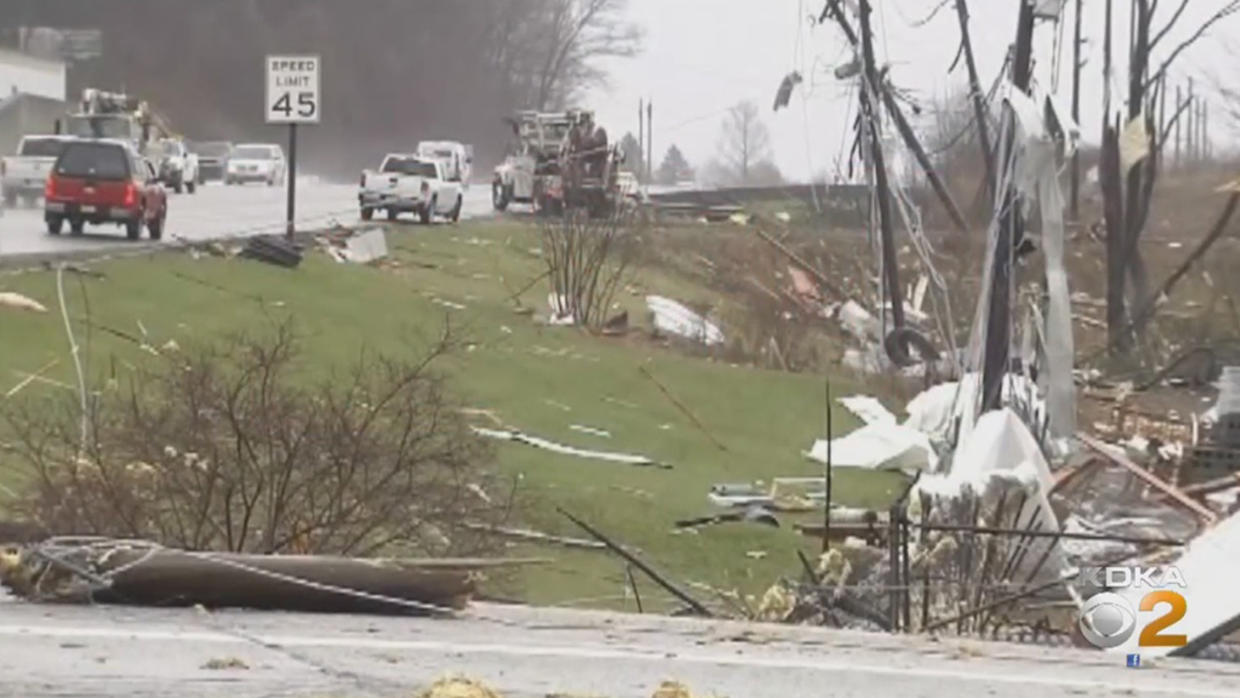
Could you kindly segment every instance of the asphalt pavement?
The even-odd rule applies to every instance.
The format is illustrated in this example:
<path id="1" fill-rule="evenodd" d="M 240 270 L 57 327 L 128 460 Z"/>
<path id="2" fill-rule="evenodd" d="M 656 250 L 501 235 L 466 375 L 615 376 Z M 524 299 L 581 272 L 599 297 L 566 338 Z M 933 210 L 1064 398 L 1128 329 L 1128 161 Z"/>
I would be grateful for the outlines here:
<path id="1" fill-rule="evenodd" d="M 486 682 L 507 698 L 543 697 L 553 693 L 647 698 L 665 678 L 684 682 L 697 694 L 755 698 L 895 696 L 937 698 L 1082 696 L 1183 697 L 1240 695 L 1240 665 L 1202 660 L 1162 659 L 1154 665 L 1130 670 L 1114 655 L 1098 652 L 952 639 L 941 640 L 814 628 L 479 604 L 453 619 L 109 607 L 39 606 L 11 601 L 0 604 L 0 696 L 229 696 L 410 696 L 443 674 L 463 673 Z"/>
<path id="2" fill-rule="evenodd" d="M 200 187 L 195 194 L 169 192 L 169 210 L 163 244 L 176 244 L 178 239 L 197 240 L 284 232 L 287 192 L 285 188 L 261 185 L 227 186 L 213 182 Z M 88 226 L 82 236 L 69 235 L 67 228 L 60 236 L 48 235 L 43 220 L 42 208 L 19 207 L 0 210 L 0 257 L 38 256 L 98 250 L 104 252 L 131 249 L 138 244 L 126 240 L 123 228 L 115 225 Z M 345 225 L 359 224 L 356 185 L 330 183 L 313 178 L 300 178 L 296 192 L 296 224 L 301 229 L 321 228 L 335 221 Z M 491 213 L 489 187 L 475 183 L 466 193 L 462 214 L 463 219 Z M 144 238 L 141 244 L 153 244 Z"/>

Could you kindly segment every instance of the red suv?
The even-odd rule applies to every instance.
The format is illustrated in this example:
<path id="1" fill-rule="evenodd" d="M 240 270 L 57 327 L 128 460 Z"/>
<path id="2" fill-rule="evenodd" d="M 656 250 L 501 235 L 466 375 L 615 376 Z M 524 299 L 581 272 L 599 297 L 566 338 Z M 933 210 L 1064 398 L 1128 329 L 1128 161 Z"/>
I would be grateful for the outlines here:
<path id="1" fill-rule="evenodd" d="M 45 221 L 50 234 L 58 235 L 66 219 L 74 236 L 82 234 L 85 224 L 117 223 L 124 226 L 129 239 L 137 240 L 145 226 L 151 239 L 161 239 L 167 212 L 167 195 L 152 166 L 141 157 L 133 146 L 125 141 L 102 139 L 82 139 L 67 143 L 54 164 L 45 186 Z"/>

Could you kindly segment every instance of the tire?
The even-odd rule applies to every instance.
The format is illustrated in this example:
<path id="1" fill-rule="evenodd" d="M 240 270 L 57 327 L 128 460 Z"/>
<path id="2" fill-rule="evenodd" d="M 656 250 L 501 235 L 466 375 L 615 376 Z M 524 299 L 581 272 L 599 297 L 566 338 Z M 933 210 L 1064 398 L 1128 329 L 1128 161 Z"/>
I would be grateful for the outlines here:
<path id="1" fill-rule="evenodd" d="M 50 218 L 51 217 L 45 219 L 47 230 L 50 235 L 60 235 L 63 227 L 64 219 L 60 217 Z"/>
<path id="2" fill-rule="evenodd" d="M 186 186 L 187 192 L 190 194 L 195 194 L 198 183 L 196 180 L 192 180 L 188 182 L 187 181 Z"/>
<path id="3" fill-rule="evenodd" d="M 73 236 L 80 236 L 84 233 L 85 220 L 79 218 L 79 219 L 70 219 L 70 230 Z"/>
<path id="4" fill-rule="evenodd" d="M 363 206 L 360 210 L 360 218 L 364 221 L 370 221 L 373 217 L 373 208 Z"/>
<path id="5" fill-rule="evenodd" d="M 459 221 L 463 203 L 463 196 L 458 196 L 455 204 L 450 214 L 449 218 L 451 222 L 455 223 Z"/>
<path id="6" fill-rule="evenodd" d="M 508 188 L 500 182 L 493 182 L 492 187 L 492 199 L 494 211 L 505 211 L 511 198 Z"/>
<path id="7" fill-rule="evenodd" d="M 234 185 L 234 181 L 232 178 L 226 177 L 224 180 L 224 184 L 227 186 L 231 186 Z"/>
<path id="8" fill-rule="evenodd" d="M 147 224 L 148 237 L 153 240 L 161 240 L 166 220 L 166 209 L 158 219 Z"/>
<path id="9" fill-rule="evenodd" d="M 177 194 L 181 194 L 183 191 L 183 184 L 179 181 L 173 185 L 173 191 Z"/>
<path id="10" fill-rule="evenodd" d="M 437 200 L 434 196 L 429 203 L 420 210 L 419 214 L 420 222 L 424 225 L 430 225 L 433 220 L 433 212 L 437 203 Z"/>
<path id="11" fill-rule="evenodd" d="M 132 221 L 126 223 L 126 233 L 129 240 L 135 241 L 139 239 L 143 228 L 142 221 L 139 217 L 139 219 Z"/>
<path id="12" fill-rule="evenodd" d="M 7 207 L 11 208 L 15 207 L 17 202 L 18 196 L 16 192 L 10 192 L 6 191 L 4 194 L 4 202 Z"/>
<path id="13" fill-rule="evenodd" d="M 397 209 L 393 208 L 387 208 L 386 210 L 387 220 L 392 221 L 396 221 L 399 213 Z"/>

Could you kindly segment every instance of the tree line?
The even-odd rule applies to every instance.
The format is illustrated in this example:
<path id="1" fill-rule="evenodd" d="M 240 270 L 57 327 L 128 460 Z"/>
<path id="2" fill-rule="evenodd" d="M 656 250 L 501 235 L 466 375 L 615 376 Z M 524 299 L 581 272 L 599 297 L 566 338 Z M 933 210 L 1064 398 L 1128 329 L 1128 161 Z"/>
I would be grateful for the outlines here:
<path id="1" fill-rule="evenodd" d="M 269 54 L 308 53 L 322 56 L 322 124 L 301 131 L 300 155 L 309 168 L 324 174 L 352 174 L 394 147 L 411 147 L 418 139 L 458 139 L 475 144 L 481 164 L 498 160 L 509 132 L 501 120 L 515 109 L 561 109 L 606 78 L 599 59 L 633 55 L 641 48 L 642 30 L 623 19 L 627 0 L 473 0 L 454 4 L 429 0 L 369 0 L 360 4 L 327 0 L 234 0 L 226 3 L 195 0 L 122 0 L 106 3 L 76 3 L 49 0 L 16 6 L 13 20 L 36 26 L 98 28 L 103 33 L 103 56 L 71 65 L 69 72 L 70 99 L 86 86 L 125 91 L 144 97 L 189 139 L 283 140 L 284 130 L 264 125 L 264 57 Z"/>

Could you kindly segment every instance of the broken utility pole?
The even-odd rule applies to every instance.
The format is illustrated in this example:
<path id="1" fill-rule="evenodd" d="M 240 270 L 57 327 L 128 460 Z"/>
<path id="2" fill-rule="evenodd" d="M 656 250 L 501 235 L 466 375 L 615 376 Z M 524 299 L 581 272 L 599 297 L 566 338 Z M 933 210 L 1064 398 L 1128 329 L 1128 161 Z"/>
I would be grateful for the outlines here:
<path id="1" fill-rule="evenodd" d="M 973 50 L 968 24 L 969 16 L 966 0 L 957 0 L 956 5 L 961 34 L 961 39 L 968 75 L 969 87 L 974 110 L 974 117 L 977 125 L 979 142 L 982 151 L 986 174 L 986 185 L 985 190 L 989 199 L 993 201 L 994 188 L 998 185 L 995 173 L 994 153 L 991 144 L 988 124 L 986 98 L 982 90 Z M 1079 22 L 1078 24 L 1078 46 L 1079 44 Z"/>
<path id="2" fill-rule="evenodd" d="M 913 154 L 931 186 L 954 224 L 964 233 L 968 233 L 968 226 L 957 204 L 934 167 L 929 155 L 919 141 L 888 86 L 880 78 L 871 79 L 867 63 L 865 75 L 870 88 L 879 91 L 884 106 L 891 116 L 894 123 L 906 146 Z M 828 0 L 821 21 L 829 13 L 833 14 L 853 50 L 864 53 L 865 47 L 839 6 L 839 0 Z M 866 85 L 862 84 L 863 103 L 863 109 L 866 103 L 864 98 Z M 986 138 L 983 125 L 982 139 L 985 147 Z M 868 17 L 863 23 L 863 32 L 868 23 Z"/>
<path id="3" fill-rule="evenodd" d="M 875 65 L 870 22 L 871 7 L 869 0 L 860 0 L 860 20 L 865 82 L 863 86 L 866 96 L 863 102 L 866 114 L 865 119 L 870 137 L 872 162 L 875 178 L 882 252 L 883 274 L 891 307 L 892 322 L 896 329 L 904 328 L 904 312 L 894 238 L 890 194 L 876 101 L 875 92 L 881 90 L 878 72 Z"/>
<path id="4" fill-rule="evenodd" d="M 982 411 L 989 411 L 1001 406 L 1003 377 L 1009 369 L 1012 277 L 1014 273 L 1014 252 L 1021 241 L 1023 230 L 1023 222 L 1015 186 L 1010 183 L 1004 193 L 992 267 L 990 296 L 984 346 Z M 1014 55 L 1011 70 L 1011 79 L 1014 86 L 1027 94 L 1029 90 L 1034 14 L 1033 0 L 1021 0 Z M 1011 170 L 1016 150 L 1015 145 L 1016 117 L 1010 105 L 1005 108 L 1005 144 L 1001 173 Z"/>
<path id="5" fill-rule="evenodd" d="M 1080 92 L 1082 29 L 1082 10 L 1083 0 L 1076 0 L 1075 7 L 1074 34 L 1072 100 L 1072 116 L 1075 123 L 1080 124 Z M 1070 185 L 1070 215 L 1073 221 L 1079 221 L 1080 160 L 1078 148 L 1072 154 Z"/>

